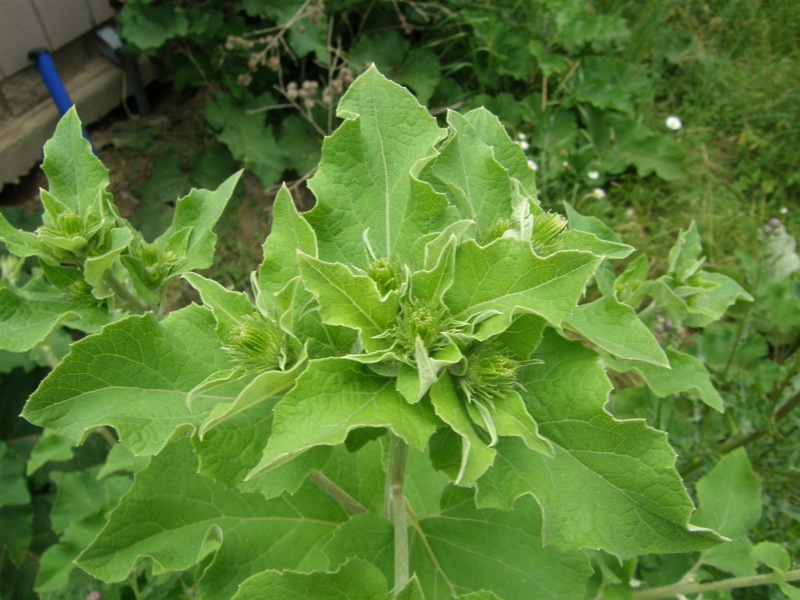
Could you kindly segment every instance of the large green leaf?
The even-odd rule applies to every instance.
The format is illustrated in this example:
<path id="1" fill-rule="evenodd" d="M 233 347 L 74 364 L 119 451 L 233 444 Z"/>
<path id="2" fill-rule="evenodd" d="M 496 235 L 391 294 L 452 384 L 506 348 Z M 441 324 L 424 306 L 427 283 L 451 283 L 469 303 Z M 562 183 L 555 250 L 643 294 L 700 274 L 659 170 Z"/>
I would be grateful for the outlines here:
<path id="1" fill-rule="evenodd" d="M 265 571 L 251 577 L 241 584 L 233 600 L 261 600 L 265 598 L 272 598 L 284 600 L 306 600 L 314 598 L 329 600 L 388 600 L 388 585 L 384 576 L 378 568 L 365 561 L 358 559 L 351 559 L 334 572 L 312 573 L 307 574 L 292 572 Z"/>
<path id="2" fill-rule="evenodd" d="M 509 175 L 519 181 L 526 195 L 533 199 L 537 199 L 537 189 L 535 179 L 535 171 L 529 166 L 527 157 L 522 149 L 509 138 L 508 134 L 497 116 L 483 108 L 479 108 L 470 111 L 464 117 L 472 126 L 475 132 L 483 143 L 491 146 L 496 160 L 508 171 Z"/>
<path id="3" fill-rule="evenodd" d="M 221 402 L 230 402 L 239 389 L 217 388 L 214 394 L 201 394 L 194 398 L 191 409 L 186 406 L 188 393 L 211 374 L 230 366 L 227 354 L 221 349 L 214 330 L 214 320 L 209 310 L 194 305 L 171 314 L 160 323 L 150 314 L 132 317 L 108 326 L 100 333 L 73 344 L 71 352 L 47 378 L 27 403 L 23 415 L 31 422 L 54 429 L 78 441 L 91 428 L 110 424 L 118 431 L 121 441 L 138 455 L 158 453 L 177 429 L 197 427 L 212 407 Z"/>
<path id="4" fill-rule="evenodd" d="M 445 295 L 445 301 L 456 319 L 463 320 L 489 311 L 499 311 L 509 320 L 515 311 L 535 313 L 547 319 L 552 325 L 559 326 L 573 311 L 589 280 L 601 259 L 590 253 L 570 251 L 555 253 L 543 259 L 535 255 L 528 241 L 506 238 L 501 238 L 483 248 L 473 241 L 467 241 L 458 247 L 456 258 L 456 272 L 453 284 Z"/>
<path id="5" fill-rule="evenodd" d="M 344 442 L 349 431 L 361 427 L 388 427 L 413 447 L 423 449 L 439 424 L 430 406 L 423 402 L 409 404 L 394 388 L 394 380 L 375 375 L 361 364 L 338 358 L 311 361 L 297 383 L 275 407 L 272 434 L 259 466 L 254 469 L 252 475 L 317 445 L 335 445 Z"/>
<path id="6" fill-rule="evenodd" d="M 532 452 L 515 438 L 500 438 L 494 467 L 478 482 L 480 505 L 507 508 L 522 494 L 532 494 L 541 504 L 544 518 L 543 541 L 567 548 L 602 548 L 621 557 L 663 552 L 684 552 L 711 547 L 719 543 L 719 536 L 706 530 L 696 531 L 686 526 L 694 507 L 674 467 L 676 455 L 666 442 L 666 434 L 650 428 L 642 421 L 615 421 L 604 409 L 611 386 L 595 352 L 550 333 L 533 356 L 543 362 L 522 369 L 519 382 L 528 390 L 523 395 L 530 413 L 539 425 L 539 432 L 553 444 L 555 455 L 551 458 Z"/>
<path id="7" fill-rule="evenodd" d="M 263 244 L 263 261 L 258 270 L 258 289 L 259 299 L 264 305 L 271 306 L 274 302 L 272 296 L 285 288 L 289 281 L 300 274 L 296 255 L 298 250 L 315 258 L 317 254 L 317 245 L 315 233 L 308 223 L 297 211 L 288 188 L 282 186 L 275 199 L 273 206 L 273 218 L 272 231 Z"/>
<path id="8" fill-rule="evenodd" d="M 44 160 L 42 168 L 48 178 L 50 194 L 68 209 L 77 215 L 84 215 L 100 200 L 102 191 L 109 185 L 108 171 L 93 152 L 90 144 L 83 136 L 83 129 L 74 105 L 60 120 L 53 136 L 44 146 Z"/>
<path id="9" fill-rule="evenodd" d="M 57 484 L 57 495 L 55 503 L 50 514 L 50 521 L 55 532 L 60 534 L 59 543 L 49 547 L 42 556 L 40 562 L 40 570 L 36 580 L 36 591 L 41 593 L 54 591 L 63 588 L 67 583 L 71 572 L 76 568 L 74 562 L 83 549 L 89 546 L 103 526 L 106 514 L 115 507 L 121 497 L 129 488 L 132 482 L 128 476 L 116 476 L 102 480 L 98 479 L 99 466 L 87 470 L 71 472 L 53 472 L 50 477 Z"/>
<path id="10" fill-rule="evenodd" d="M 197 473 L 198 464 L 188 439 L 181 438 L 164 448 L 136 478 L 132 488 L 112 514 L 107 524 L 94 541 L 79 557 L 78 566 L 104 581 L 122 581 L 140 558 L 148 557 L 161 570 L 181 571 L 208 559 L 210 563 L 197 584 L 198 598 L 210 600 L 233 597 L 239 583 L 250 576 L 266 569 L 296 569 L 304 571 L 324 569 L 326 562 L 318 547 L 346 515 L 341 508 L 315 488 L 307 487 L 291 497 L 267 500 L 258 494 L 244 493 L 226 487 Z"/>
<path id="11" fill-rule="evenodd" d="M 441 511 L 415 522 L 409 533 L 411 573 L 417 575 L 427 600 L 448 599 L 458 595 L 481 590 L 490 590 L 503 598 L 537 598 L 558 600 L 583 599 L 585 592 L 585 583 L 592 571 L 583 553 L 561 551 L 552 546 L 543 546 L 541 535 L 541 516 L 537 504 L 530 498 L 520 500 L 512 511 L 480 510 L 475 508 L 470 494 L 467 490 L 452 489 L 443 496 Z M 380 566 L 388 580 L 392 572 L 392 528 L 388 521 L 375 515 L 367 514 L 354 517 L 341 526 L 325 549 L 334 565 L 340 564 L 350 557 L 362 558 Z"/>
<path id="12" fill-rule="evenodd" d="M 579 333 L 604 350 L 620 358 L 646 362 L 658 366 L 669 367 L 667 357 L 652 333 L 637 316 L 631 307 L 618 301 L 612 294 L 601 298 L 591 303 L 579 306 L 565 322 L 566 327 Z"/>
<path id="13" fill-rule="evenodd" d="M 446 133 L 407 90 L 387 80 L 372 66 L 349 89 L 340 102 L 337 114 L 347 120 L 324 142 L 321 164 L 309 184 L 317 199 L 317 206 L 305 216 L 317 232 L 320 258 L 364 266 L 368 258 L 361 241 L 365 229 L 378 255 L 410 260 L 412 246 L 417 238 L 454 220 L 456 213 L 448 208 L 445 198 L 414 177 L 415 164 L 434 153 L 433 147 Z"/>
<path id="14" fill-rule="evenodd" d="M 173 275 L 210 267 L 213 263 L 213 259 L 217 236 L 212 231 L 232 195 L 241 175 L 241 171 L 230 176 L 214 191 L 193 189 L 184 197 L 179 199 L 176 206 L 172 224 L 157 240 L 166 247 L 170 246 L 170 241 L 173 237 L 181 235 L 182 229 L 191 228 L 184 256 L 180 256 L 180 268 L 173 272 Z"/>
<path id="15" fill-rule="evenodd" d="M 60 296 L 49 298 L 28 299 L 20 296 L 10 289 L 3 287 L 0 291 L 0 349 L 15 352 L 23 352 L 35 347 L 41 342 L 59 325 L 71 326 L 79 330 L 95 329 L 109 321 L 111 317 L 103 310 Z"/>
<path id="16" fill-rule="evenodd" d="M 665 397 L 683 392 L 701 399 L 704 403 L 718 411 L 723 413 L 724 407 L 723 399 L 713 385 L 708 371 L 702 361 L 693 356 L 670 348 L 667 352 L 669 363 L 668 368 L 637 362 L 619 361 L 606 357 L 606 362 L 611 369 L 619 372 L 634 371 L 641 375 L 648 387 L 659 397 Z"/>
<path id="17" fill-rule="evenodd" d="M 397 293 L 390 293 L 383 299 L 375 281 L 365 275 L 355 275 L 342 263 L 326 263 L 301 253 L 300 258 L 300 268 L 304 286 L 318 297 L 323 322 L 333 325 L 342 325 L 358 330 L 362 344 L 368 352 L 384 348 L 386 343 L 377 341 L 375 337 L 385 332 L 394 321 L 399 311 Z"/>
<path id="18" fill-rule="evenodd" d="M 451 136 L 443 146 L 439 155 L 429 163 L 421 173 L 421 178 L 431 182 L 438 191 L 449 194 L 453 203 L 459 208 L 462 217 L 476 220 L 479 235 L 484 236 L 490 231 L 500 217 L 509 217 L 512 210 L 513 188 L 508 172 L 495 158 L 493 149 L 482 141 L 470 122 L 458 113 L 451 110 L 448 114 L 448 122 L 452 132 Z"/>
<path id="19" fill-rule="evenodd" d="M 747 536 L 748 532 L 761 519 L 762 505 L 761 482 L 753 472 L 744 449 L 740 448 L 720 459 L 712 470 L 697 482 L 697 490 L 699 509 L 692 519 L 692 523 L 698 526 L 712 528 L 731 540 L 701 553 L 701 558 L 703 562 L 738 576 L 754 575 L 756 571 L 756 562 L 751 554 L 752 546 Z"/>

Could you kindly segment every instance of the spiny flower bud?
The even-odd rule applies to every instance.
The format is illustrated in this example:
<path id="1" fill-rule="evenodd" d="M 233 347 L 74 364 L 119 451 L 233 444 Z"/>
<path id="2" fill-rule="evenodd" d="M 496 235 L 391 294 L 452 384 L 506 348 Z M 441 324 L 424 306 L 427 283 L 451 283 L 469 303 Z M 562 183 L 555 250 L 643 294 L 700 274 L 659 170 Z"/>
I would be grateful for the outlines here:
<path id="1" fill-rule="evenodd" d="M 510 218 L 504 217 L 498 218 L 487 232 L 485 236 L 487 243 L 500 238 L 504 235 L 506 231 L 511 231 L 514 227 L 514 223 Z"/>
<path id="2" fill-rule="evenodd" d="M 232 328 L 228 335 L 227 344 L 224 348 L 235 362 L 247 371 L 261 371 L 277 369 L 281 364 L 281 360 L 285 354 L 285 341 L 283 333 L 276 323 L 258 314 L 253 314 L 243 318 L 241 322 Z"/>
<path id="3" fill-rule="evenodd" d="M 394 268 L 389 258 L 383 257 L 371 261 L 367 266 L 366 271 L 369 277 L 375 281 L 381 293 L 385 294 L 390 291 L 399 287 L 399 282 Z"/>
<path id="4" fill-rule="evenodd" d="M 491 406 L 493 401 L 505 398 L 516 386 L 517 373 L 520 366 L 519 362 L 505 355 L 500 347 L 494 344 L 486 344 L 480 346 L 473 352 L 467 356 L 467 367 L 461 383 L 470 400 L 486 401 Z"/>
<path id="5" fill-rule="evenodd" d="M 548 254 L 558 250 L 563 244 L 561 236 L 567 225 L 567 219 L 563 216 L 557 213 L 547 212 L 534 218 L 532 241 L 535 252 L 542 254 Z"/>
<path id="6" fill-rule="evenodd" d="M 82 279 L 79 279 L 72 282 L 67 288 L 65 293 L 67 297 L 72 300 L 92 304 L 96 304 L 97 300 L 93 295 L 91 286 Z"/>
<path id="7" fill-rule="evenodd" d="M 442 334 L 446 329 L 450 321 L 449 310 L 441 302 L 420 302 L 413 300 L 407 300 L 401 303 L 401 308 L 396 329 L 396 338 L 406 350 L 410 356 L 413 356 L 418 336 L 429 352 L 440 348 L 446 341 Z"/>
<path id="8" fill-rule="evenodd" d="M 144 271 L 144 276 L 147 284 L 154 288 L 162 285 L 172 272 L 173 267 L 179 262 L 179 257 L 174 252 L 165 250 L 152 243 L 142 245 L 138 252 Z"/>

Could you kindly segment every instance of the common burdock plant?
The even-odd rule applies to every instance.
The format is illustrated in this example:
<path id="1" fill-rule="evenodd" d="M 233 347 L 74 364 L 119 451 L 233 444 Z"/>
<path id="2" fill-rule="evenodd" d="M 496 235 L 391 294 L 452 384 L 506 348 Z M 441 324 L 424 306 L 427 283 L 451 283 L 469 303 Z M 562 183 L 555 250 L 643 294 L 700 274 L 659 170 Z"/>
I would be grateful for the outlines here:
<path id="1" fill-rule="evenodd" d="M 695 507 L 674 467 L 676 457 L 664 434 L 637 420 L 616 420 L 606 407 L 612 388 L 605 365 L 638 370 L 663 389 L 710 388 L 704 368 L 678 352 L 665 353 L 631 306 L 668 297 L 675 313 L 717 318 L 744 291 L 731 281 L 702 271 L 694 236 L 683 236 L 670 259 L 674 272 L 655 283 L 637 279 L 634 266 L 615 279 L 612 261 L 628 257 L 633 248 L 609 238 L 597 223 L 570 210 L 568 219 L 540 209 L 526 156 L 487 110 L 448 114 L 444 129 L 410 94 L 371 68 L 352 85 L 338 108 L 344 123 L 324 143 L 320 167 L 309 183 L 317 206 L 299 215 L 286 187 L 275 199 L 273 228 L 252 283 L 254 299 L 190 271 L 207 262 L 191 259 L 207 246 L 193 243 L 213 195 L 185 204 L 185 227 L 174 226 L 151 247 L 113 241 L 112 224 L 71 227 L 68 239 L 101 225 L 86 241 L 111 239 L 109 294 L 131 283 L 137 294 L 127 301 L 142 313 L 120 318 L 73 345 L 69 354 L 35 392 L 23 412 L 30 421 L 78 441 L 100 426 L 116 429 L 120 444 L 137 456 L 152 457 L 96 535 L 74 554 L 76 566 L 104 582 L 123 581 L 141 561 L 154 573 L 187 572 L 199 598 L 325 597 L 378 598 L 585 598 L 589 584 L 597 593 L 612 585 L 630 596 L 636 557 L 643 554 L 705 552 L 722 544 L 713 510 L 707 510 L 702 525 L 689 523 Z M 203 300 L 162 317 L 147 305 L 157 300 L 160 282 L 181 273 Z M 72 153 L 61 159 L 80 170 L 96 163 L 74 118 L 57 134 L 75 140 Z M 86 187 L 76 178 L 80 197 L 103 195 L 103 180 Z M 35 251 L 33 238 L 12 238 L 12 250 L 26 240 Z M 700 396 L 713 406 L 718 395 Z"/>

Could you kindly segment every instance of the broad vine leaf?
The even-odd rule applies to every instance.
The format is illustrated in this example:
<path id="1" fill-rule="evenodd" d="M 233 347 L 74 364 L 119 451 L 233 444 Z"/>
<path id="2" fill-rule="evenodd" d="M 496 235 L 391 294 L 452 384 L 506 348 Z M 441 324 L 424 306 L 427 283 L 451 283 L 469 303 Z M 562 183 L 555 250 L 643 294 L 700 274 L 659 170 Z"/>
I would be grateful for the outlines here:
<path id="1" fill-rule="evenodd" d="M 721 458 L 711 471 L 697 482 L 698 510 L 692 518 L 692 523 L 701 527 L 711 528 L 730 539 L 726 543 L 703 552 L 700 557 L 703 562 L 738 576 L 754 575 L 756 571 L 756 562 L 751 554 L 752 546 L 747 536 L 748 532 L 761 519 L 762 505 L 761 482 L 753 472 L 744 449 L 740 448 Z"/>
<path id="2" fill-rule="evenodd" d="M 123 7 L 120 13 L 120 18 L 124 28 L 123 35 L 126 41 L 143 50 L 162 48 L 171 38 L 179 38 L 187 35 L 190 28 L 190 22 L 182 8 L 177 5 L 169 5 L 137 4 Z"/>
<path id="3" fill-rule="evenodd" d="M 362 234 L 366 229 L 375 250 L 382 256 L 411 260 L 411 248 L 416 239 L 455 220 L 455 213 L 447 204 L 445 197 L 414 177 L 415 164 L 420 160 L 433 155 L 433 147 L 446 133 L 407 90 L 389 81 L 372 66 L 354 82 L 339 104 L 337 114 L 346 120 L 323 144 L 322 158 L 318 171 L 308 184 L 317 199 L 317 204 L 305 217 L 317 233 L 320 259 L 331 261 L 341 261 L 363 267 L 368 259 L 361 242 Z"/>
<path id="4" fill-rule="evenodd" d="M 509 319 L 517 309 L 538 314 L 548 320 L 550 324 L 558 326 L 572 313 L 589 280 L 601 259 L 587 252 L 559 252 L 542 259 L 534 254 L 529 242 L 502 237 L 483 248 L 473 241 L 467 241 L 458 247 L 456 258 L 456 272 L 454 282 L 445 295 L 445 302 L 456 319 L 463 320 L 488 311 L 498 311 Z"/>
<path id="5" fill-rule="evenodd" d="M 523 368 L 519 380 L 527 391 L 523 395 L 529 412 L 538 423 L 540 433 L 553 444 L 555 456 L 551 458 L 532 452 L 515 438 L 501 438 L 497 446 L 498 454 L 493 468 L 479 480 L 477 501 L 480 506 L 509 508 L 515 499 L 524 494 L 532 494 L 543 508 L 543 542 L 566 548 L 600 548 L 622 557 L 661 552 L 684 552 L 712 547 L 721 541 L 712 531 L 691 529 L 687 524 L 694 507 L 674 467 L 676 455 L 666 442 L 666 434 L 650 428 L 642 421 L 615 421 L 604 409 L 611 386 L 595 353 L 579 344 L 549 334 L 533 356 L 543 362 Z M 614 507 L 613 510 L 598 511 L 598 507 Z"/>
<path id="6" fill-rule="evenodd" d="M 132 317 L 108 326 L 101 333 L 74 343 L 71 352 L 45 380 L 27 403 L 23 416 L 33 423 L 52 428 L 76 440 L 95 427 L 108 424 L 116 429 L 122 442 L 136 454 L 152 454 L 158 452 L 178 429 L 194 429 L 217 402 L 230 402 L 239 390 L 216 388 L 215 395 L 203 394 L 196 396 L 191 411 L 186 405 L 187 394 L 208 376 L 229 366 L 228 356 L 220 347 L 214 329 L 214 320 L 209 310 L 194 305 L 172 313 L 160 323 L 150 314 Z"/>
<path id="7" fill-rule="evenodd" d="M 385 577 L 378 568 L 361 559 L 351 559 L 334 572 L 322 572 L 308 573 L 265 571 L 251 577 L 241 584 L 233 600 L 261 600 L 265 598 L 279 598 L 283 600 L 307 600 L 313 598 L 329 600 L 387 600 L 389 590 Z"/>
<path id="8" fill-rule="evenodd" d="M 409 531 L 410 569 L 417 576 L 427 600 L 449 599 L 464 594 L 485 590 L 493 592 L 502 598 L 582 599 L 585 593 L 584 583 L 592 571 L 583 553 L 562 551 L 552 546 L 543 546 L 541 535 L 542 522 L 539 508 L 531 498 L 519 500 L 512 511 L 481 510 L 475 508 L 469 490 L 451 489 L 443 497 L 441 510 L 436 514 L 420 518 Z M 378 515 L 366 514 L 353 517 L 341 526 L 325 549 L 333 565 L 342 564 L 349 556 L 365 559 L 380 567 L 388 579 L 392 576 L 392 529 L 390 523 Z"/>
<path id="9" fill-rule="evenodd" d="M 80 567 L 99 579 L 110 582 L 124 580 L 139 558 L 149 557 L 160 571 L 182 571 L 206 559 L 210 562 L 197 584 L 198 598 L 209 600 L 232 597 L 240 583 L 253 574 L 269 569 L 294 569 L 304 571 L 323 569 L 326 562 L 319 549 L 320 543 L 328 537 L 345 516 L 341 508 L 316 489 L 307 487 L 291 497 L 268 500 L 257 494 L 243 493 L 220 484 L 197 473 L 197 460 L 187 438 L 181 438 L 166 446 L 137 477 L 132 488 L 114 511 L 105 527 L 77 561 Z"/>
<path id="10" fill-rule="evenodd" d="M 344 442 L 348 432 L 358 427 L 389 427 L 411 446 L 424 450 L 428 439 L 439 425 L 431 407 L 423 402 L 411 405 L 394 389 L 394 380 L 375 375 L 364 366 L 344 359 L 332 358 L 311 361 L 295 385 L 275 407 L 272 433 L 260 464 L 251 472 L 251 477 L 273 465 L 318 445 L 334 445 Z"/>
<path id="11" fill-rule="evenodd" d="M 40 298 L 30 299 L 22 297 L 9 288 L 1 288 L 0 293 L 0 349 L 15 352 L 23 352 L 35 347 L 60 325 L 70 326 L 82 330 L 96 330 L 99 326 L 108 322 L 111 318 L 106 311 L 77 301 L 70 300 L 60 295 L 49 298 Z"/>
<path id="12" fill-rule="evenodd" d="M 640 361 L 663 367 L 669 367 L 667 357 L 652 333 L 638 317 L 631 307 L 618 301 L 613 295 L 608 295 L 588 304 L 578 306 L 566 321 L 564 326 L 579 333 L 604 350 L 619 358 Z"/>
<path id="13" fill-rule="evenodd" d="M 9 557 L 12 563 L 17 566 L 22 565 L 33 540 L 33 532 L 34 512 L 30 504 L 19 504 L 0 507 L 0 527 L 3 533 L 0 539 L 0 546 Z"/>

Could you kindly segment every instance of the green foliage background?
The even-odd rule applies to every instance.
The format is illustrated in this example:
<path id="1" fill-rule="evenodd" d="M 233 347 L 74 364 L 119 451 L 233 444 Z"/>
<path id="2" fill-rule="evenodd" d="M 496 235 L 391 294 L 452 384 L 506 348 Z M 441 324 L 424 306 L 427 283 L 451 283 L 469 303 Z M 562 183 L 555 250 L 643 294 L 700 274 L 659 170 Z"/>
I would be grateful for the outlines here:
<path id="1" fill-rule="evenodd" d="M 203 122 L 216 141 L 200 152 L 179 146 L 140 193 L 161 222 L 145 234 L 171 253 L 190 241 L 169 206 L 192 184 L 214 188 L 241 164 L 266 188 L 287 177 L 301 182 L 314 172 L 323 138 L 336 128 L 335 108 L 354 77 L 374 61 L 387 76 L 409 87 L 443 124 L 447 106 L 462 112 L 487 105 L 502 121 L 537 170 L 526 172 L 546 209 L 567 210 L 571 229 L 588 231 L 611 244 L 627 242 L 646 252 L 625 260 L 615 273 L 606 262 L 596 275 L 597 293 L 615 292 L 621 303 L 634 307 L 665 349 L 674 370 L 680 365 L 681 385 L 660 376 L 656 368 L 608 347 L 615 335 L 589 326 L 620 307 L 595 304 L 592 312 L 572 315 L 572 326 L 605 351 L 615 389 L 610 406 L 617 418 L 644 418 L 649 425 L 665 430 L 678 454 L 677 466 L 700 508 L 691 523 L 713 529 L 735 541 L 697 554 L 657 554 L 619 562 L 602 553 L 588 555 L 594 572 L 586 597 L 628 598 L 633 578 L 655 588 L 693 574 L 699 581 L 787 570 L 800 549 L 797 487 L 798 321 L 797 194 L 798 52 L 796 35 L 800 12 L 792 2 L 510 2 L 281 2 L 151 2 L 135 0 L 122 13 L 123 35 L 132 46 L 165 59 L 178 87 L 204 89 Z M 123 586 L 103 584 L 69 565 L 94 538 L 145 460 L 132 456 L 103 429 L 75 449 L 67 438 L 40 432 L 14 416 L 43 374 L 63 357 L 73 339 L 102 325 L 116 291 L 102 271 L 121 252 L 123 233 L 116 233 L 104 261 L 90 263 L 84 274 L 98 305 L 89 310 L 73 296 L 34 315 L 34 337 L 42 343 L 25 354 L 2 351 L 4 387 L 2 464 L 2 597 L 31 597 L 34 582 L 45 597 L 78 597 L 96 589 L 106 597 L 184 597 L 201 571 L 158 575 L 139 564 Z M 331 582 L 344 591 L 357 579 L 377 598 L 387 594 L 378 546 L 353 559 L 352 547 L 340 552 L 340 570 L 316 580 L 267 571 L 241 588 L 236 597 L 258 597 L 261 589 L 327 589 Z M 720 284 L 720 270 L 740 283 L 756 301 L 734 305 L 726 320 L 711 323 L 691 295 Z M 28 317 L 14 298 L 44 299 L 26 264 L 3 258 L 4 323 Z M 508 501 L 481 490 L 477 510 L 456 493 L 442 498 L 441 515 L 422 524 L 433 533 L 448 520 L 463 525 Z M 194 469 L 189 448 L 176 448 L 188 465 L 144 481 L 132 504 L 157 492 L 159 478 L 178 480 Z M 123 259 L 140 278 L 136 293 L 142 302 L 160 303 L 140 254 Z M 189 310 L 186 318 L 163 322 L 199 347 L 211 344 L 188 333 L 209 325 Z M 294 493 L 299 504 L 335 522 L 338 505 L 322 506 L 305 487 Z M 259 263 L 228 254 L 226 268 L 239 283 Z M 795 597 L 791 587 L 738 590 L 735 597 Z M 174 542 L 183 549 L 200 543 L 200 558 L 213 555 L 220 541 L 200 536 Z M 581 514 L 581 489 L 564 498 L 536 499 Z M 521 445 L 502 439 L 497 449 L 511 463 L 524 460 Z M 387 524 L 352 518 L 352 533 L 373 535 Z M 371 469 L 336 457 L 335 480 L 346 481 L 348 469 Z M 198 266 L 160 261 L 167 279 Z M 280 259 L 263 255 L 262 285 L 266 286 Z M 319 230 L 328 221 L 324 201 L 307 219 Z M 206 305 L 222 291 L 194 280 Z M 210 480 L 230 477 L 225 468 L 199 465 Z M 317 174 L 315 193 L 336 185 L 338 178 Z M 331 261 L 353 255 L 324 245 L 319 248 Z M 552 539 L 578 539 L 565 520 Z M 681 117 L 683 128 L 672 132 L 663 124 L 668 114 Z M 542 485 L 520 473 L 511 488 Z M 408 492 L 413 505 L 429 507 L 435 500 Z M 308 247 L 301 231 L 283 242 Z M 62 273 L 62 291 L 76 282 L 74 274 Z M 725 498 L 735 498 L 740 511 L 731 517 Z M 4 237 L 10 251 L 29 241 Z M 164 434 L 144 434 L 140 450 Z M 226 281 L 220 263 L 207 275 Z M 195 411 L 203 406 L 205 391 L 192 400 Z M 125 578 L 128 570 L 120 568 L 104 578 Z M 310 465 L 331 461 L 327 456 L 312 455 Z M 443 168 L 437 176 L 442 190 L 449 184 Z M 220 527 L 237 529 L 236 513 Z M 313 290 L 312 262 L 303 271 Z M 274 213 L 288 215 L 285 197 Z M 376 227 L 357 218 L 351 228 Z M 157 327 L 144 318 L 141 332 Z M 27 322 L 19 340 L 30 341 Z M 51 191 L 58 196 L 58 180 L 51 178 Z M 246 510 L 281 511 L 274 505 Z M 265 435 L 256 423 L 248 434 Z M 340 331 L 342 346 L 353 340 Z"/>

